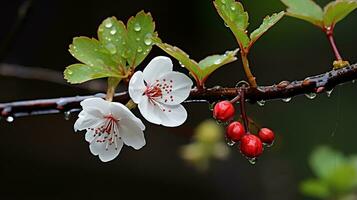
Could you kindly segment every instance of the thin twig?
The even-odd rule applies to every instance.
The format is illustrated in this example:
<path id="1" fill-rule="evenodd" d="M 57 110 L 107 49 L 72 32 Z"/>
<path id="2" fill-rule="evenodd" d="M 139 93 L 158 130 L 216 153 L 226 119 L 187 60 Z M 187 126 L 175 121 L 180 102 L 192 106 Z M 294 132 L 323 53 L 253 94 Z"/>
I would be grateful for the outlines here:
<path id="1" fill-rule="evenodd" d="M 339 69 L 330 71 L 320 75 L 309 77 L 303 80 L 290 82 L 286 81 L 270 86 L 261 86 L 257 88 L 250 87 L 245 89 L 245 98 L 251 103 L 255 103 L 256 101 L 291 98 L 298 95 L 314 93 L 320 93 L 331 90 L 336 86 L 357 79 L 357 64 L 355 64 Z M 66 97 L 53 99 L 47 99 L 23 101 L 4 103 L 0 104 L 0 116 L 4 118 L 26 116 L 49 114 L 54 113 L 65 113 L 78 111 L 81 109 L 80 102 L 85 99 L 96 96 L 99 97 L 104 98 L 106 94 L 97 94 L 97 95 L 70 97 Z M 226 99 L 231 99 L 239 95 L 239 91 L 242 88 L 225 88 L 213 87 L 215 88 L 197 89 L 192 89 L 189 98 L 185 101 L 186 103 L 199 102 L 213 102 Z M 130 99 L 127 92 L 123 92 L 116 94 L 113 100 L 118 102 L 127 103 Z"/>
<path id="2" fill-rule="evenodd" d="M 78 88 L 96 92 L 101 91 L 105 91 L 107 86 L 105 82 L 105 81 L 96 80 L 92 81 L 82 84 L 78 84 L 72 85 L 66 82 L 64 78 L 63 77 L 63 73 L 57 71 L 44 68 L 36 67 L 27 67 L 19 65 L 2 63 L 1 65 L 0 63 L 0 76 L 6 76 L 26 79 L 30 79 L 44 81 Z"/>

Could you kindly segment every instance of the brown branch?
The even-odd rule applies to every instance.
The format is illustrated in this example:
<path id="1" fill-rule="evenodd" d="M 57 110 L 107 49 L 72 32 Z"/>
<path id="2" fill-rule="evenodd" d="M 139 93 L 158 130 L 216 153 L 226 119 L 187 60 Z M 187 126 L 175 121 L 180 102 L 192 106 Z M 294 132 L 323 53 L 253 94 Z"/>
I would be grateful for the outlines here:
<path id="1" fill-rule="evenodd" d="M 101 91 L 105 91 L 107 86 L 105 82 L 106 81 L 102 81 L 98 80 L 92 81 L 82 84 L 70 85 L 72 84 L 67 83 L 63 77 L 63 73 L 53 70 L 44 68 L 36 67 L 27 67 L 14 64 L 9 64 L 3 63 L 1 64 L 0 65 L 0 76 L 16 77 L 17 78 L 37 80 L 49 82 L 78 88 L 96 92 Z"/>
<path id="2" fill-rule="evenodd" d="M 257 88 L 245 88 L 245 97 L 249 102 L 254 103 L 258 101 L 289 98 L 299 95 L 313 93 L 320 93 L 331 90 L 336 86 L 357 79 L 357 64 L 352 65 L 338 70 L 333 70 L 323 74 L 307 78 L 303 80 L 290 82 L 286 81 L 270 86 L 261 86 Z M 99 94 L 95 95 L 57 98 L 50 99 L 22 101 L 0 104 L 0 116 L 9 120 L 12 121 L 12 117 L 16 117 L 36 115 L 56 113 L 61 113 L 75 112 L 81 110 L 80 103 L 83 100 L 94 96 L 104 98 L 106 94 Z M 215 88 L 197 89 L 192 89 L 190 96 L 185 102 L 213 102 L 225 99 L 231 99 L 237 96 L 241 88 L 227 88 L 213 87 Z M 129 100 L 129 96 L 127 92 L 124 92 L 115 94 L 114 101 L 125 103 Z"/>

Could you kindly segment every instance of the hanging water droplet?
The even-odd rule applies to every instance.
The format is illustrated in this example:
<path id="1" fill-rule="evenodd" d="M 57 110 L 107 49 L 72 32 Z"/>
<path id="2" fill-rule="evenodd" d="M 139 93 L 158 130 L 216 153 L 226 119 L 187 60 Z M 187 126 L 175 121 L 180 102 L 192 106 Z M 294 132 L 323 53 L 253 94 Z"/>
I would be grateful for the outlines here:
<path id="1" fill-rule="evenodd" d="M 9 115 L 6 119 L 7 122 L 12 123 L 14 121 L 14 117 L 10 116 Z"/>
<path id="2" fill-rule="evenodd" d="M 144 50 L 140 47 L 138 47 L 137 52 L 140 53 Z"/>
<path id="3" fill-rule="evenodd" d="M 257 101 L 257 104 L 260 106 L 264 106 L 265 105 L 265 101 L 263 100 L 259 101 Z"/>
<path id="4" fill-rule="evenodd" d="M 113 24 L 109 21 L 105 23 L 105 27 L 107 28 L 111 28 Z"/>
<path id="5" fill-rule="evenodd" d="M 136 23 L 134 26 L 134 30 L 137 31 L 137 32 L 141 30 L 141 27 L 139 23 Z"/>
<path id="6" fill-rule="evenodd" d="M 255 158 L 247 158 L 251 165 L 252 163 L 252 165 L 256 164 L 257 158 L 253 157 Z"/>
<path id="7" fill-rule="evenodd" d="M 149 37 L 147 37 L 144 41 L 145 45 L 150 46 L 152 43 L 152 39 Z"/>
<path id="8" fill-rule="evenodd" d="M 327 96 L 330 97 L 333 91 L 333 89 L 326 91 Z"/>
<path id="9" fill-rule="evenodd" d="M 235 142 L 227 138 L 226 137 L 226 142 L 228 146 L 234 146 L 235 144 Z"/>
<path id="10" fill-rule="evenodd" d="M 355 82 L 355 80 L 352 80 L 353 85 Z"/>
<path id="11" fill-rule="evenodd" d="M 117 29 L 112 29 L 110 32 L 111 35 L 115 35 L 117 31 L 115 30 Z"/>
<path id="12" fill-rule="evenodd" d="M 287 103 L 291 101 L 292 98 L 290 97 L 288 98 L 286 98 L 282 99 L 282 101 Z"/>
<path id="13" fill-rule="evenodd" d="M 69 120 L 71 116 L 71 112 L 69 111 L 65 111 L 64 114 L 64 118 L 65 120 Z"/>
<path id="14" fill-rule="evenodd" d="M 310 99 L 314 99 L 317 95 L 316 93 L 309 93 L 304 95 L 306 96 L 306 97 Z"/>

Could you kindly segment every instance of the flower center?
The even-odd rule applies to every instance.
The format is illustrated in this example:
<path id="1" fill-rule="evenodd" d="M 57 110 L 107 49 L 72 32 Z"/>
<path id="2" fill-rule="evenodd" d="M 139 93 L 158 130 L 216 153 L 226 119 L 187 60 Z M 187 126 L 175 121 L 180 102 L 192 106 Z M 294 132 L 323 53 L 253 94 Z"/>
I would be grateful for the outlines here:
<path id="1" fill-rule="evenodd" d="M 148 87 L 148 85 L 144 93 L 146 95 L 151 99 L 154 98 L 162 97 L 162 92 L 161 88 L 157 86 L 154 86 Z"/>
<path id="2" fill-rule="evenodd" d="M 109 115 L 104 116 L 105 121 L 103 125 L 94 129 L 94 137 L 96 137 L 96 138 L 95 142 L 100 143 L 106 143 L 106 145 L 105 147 L 107 151 L 109 147 L 110 146 L 114 144 L 115 145 L 115 149 L 117 149 L 118 145 L 117 144 L 117 140 L 118 138 L 121 139 L 119 136 L 118 131 L 118 120 L 111 114 Z"/>

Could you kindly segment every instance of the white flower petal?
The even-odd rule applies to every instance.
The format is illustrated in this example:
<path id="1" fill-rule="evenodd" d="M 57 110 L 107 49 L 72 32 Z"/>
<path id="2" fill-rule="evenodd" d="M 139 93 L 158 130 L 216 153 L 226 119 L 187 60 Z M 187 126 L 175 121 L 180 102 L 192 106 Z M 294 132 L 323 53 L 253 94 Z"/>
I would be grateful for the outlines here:
<path id="1" fill-rule="evenodd" d="M 159 115 L 161 120 L 161 124 L 164 126 L 171 127 L 176 127 L 181 125 L 186 121 L 187 117 L 187 112 L 185 108 L 181 105 L 179 105 L 181 104 L 172 106 L 168 105 L 162 105 L 162 106 L 165 110 L 166 111 L 158 112 L 158 116 Z"/>
<path id="2" fill-rule="evenodd" d="M 108 146 L 108 149 L 106 149 L 106 142 L 101 142 L 93 141 L 89 146 L 90 150 L 93 155 L 98 155 L 101 161 L 103 162 L 107 162 L 112 160 L 118 156 L 123 146 L 123 141 L 119 139 L 117 139 L 117 147 L 113 144 Z"/>
<path id="3" fill-rule="evenodd" d="M 120 121 L 119 130 L 119 134 L 125 144 L 132 147 L 137 150 L 141 148 L 146 144 L 144 135 L 142 129 L 138 126 L 137 126 L 136 122 L 135 122 L 130 119 L 124 119 Z"/>
<path id="4" fill-rule="evenodd" d="M 152 123 L 160 125 L 161 124 L 161 120 L 158 114 L 160 112 L 162 112 L 158 105 L 154 105 L 154 103 L 149 100 L 147 96 L 144 96 L 144 97 L 138 105 L 139 110 L 143 117 L 148 121 Z"/>
<path id="5" fill-rule="evenodd" d="M 129 85 L 129 94 L 131 98 L 135 103 L 139 103 L 146 89 L 146 87 L 144 83 L 143 73 L 140 71 L 136 71 L 130 80 Z"/>
<path id="6" fill-rule="evenodd" d="M 161 75 L 172 71 L 173 67 L 173 65 L 171 59 L 167 57 L 163 56 L 160 56 L 153 58 L 143 71 L 143 75 L 144 79 L 147 83 L 149 85 L 153 84 L 156 80 L 156 78 L 160 77 Z"/>
<path id="7" fill-rule="evenodd" d="M 102 114 L 99 109 L 89 108 L 86 110 L 84 110 L 80 112 L 79 117 L 76 121 L 74 125 L 74 129 L 75 131 L 79 130 L 83 130 L 88 128 L 92 128 L 96 126 L 99 123 L 105 122 Z"/>
<path id="8" fill-rule="evenodd" d="M 167 105 L 176 105 L 181 103 L 188 98 L 189 95 L 193 84 L 192 80 L 189 77 L 182 73 L 176 72 L 170 72 L 163 75 L 158 79 L 162 93 L 162 98 L 159 98 L 156 100 Z"/>
<path id="9" fill-rule="evenodd" d="M 89 98 L 84 100 L 80 103 L 83 108 L 83 110 L 85 110 L 89 108 L 96 108 L 101 111 L 104 115 L 109 113 L 109 102 L 101 98 L 97 97 L 92 97 L 94 98 Z"/>
<path id="10" fill-rule="evenodd" d="M 114 102 L 113 101 L 110 105 L 110 108 L 114 117 L 119 120 L 119 124 L 122 119 L 130 119 L 137 123 L 135 124 L 140 127 L 141 130 L 145 130 L 145 126 L 140 119 L 135 116 L 126 106 L 120 103 Z"/>

